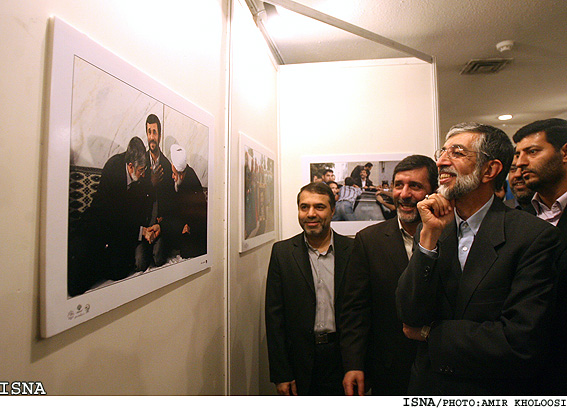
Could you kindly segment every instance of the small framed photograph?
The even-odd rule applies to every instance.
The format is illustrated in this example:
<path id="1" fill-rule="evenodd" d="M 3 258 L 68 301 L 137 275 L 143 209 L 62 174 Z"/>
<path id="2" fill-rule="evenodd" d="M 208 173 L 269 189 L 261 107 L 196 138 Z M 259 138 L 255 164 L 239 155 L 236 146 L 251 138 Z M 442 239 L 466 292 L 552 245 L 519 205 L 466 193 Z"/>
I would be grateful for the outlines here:
<path id="1" fill-rule="evenodd" d="M 239 135 L 240 141 L 240 230 L 241 236 L 240 249 L 241 253 L 261 245 L 275 238 L 275 154 L 271 151 L 253 139 L 241 132 Z"/>
<path id="2" fill-rule="evenodd" d="M 316 181 L 322 181 L 330 185 L 335 194 L 335 201 L 339 201 L 346 188 L 341 191 L 342 186 L 351 186 L 356 188 L 357 195 L 355 200 L 349 204 L 348 213 L 336 208 L 331 226 L 336 232 L 348 236 L 353 236 L 360 230 L 368 226 L 396 216 L 392 195 L 392 181 L 393 171 L 398 162 L 410 155 L 405 153 L 386 153 L 382 154 L 346 155 L 319 155 L 302 157 L 303 184 Z"/>

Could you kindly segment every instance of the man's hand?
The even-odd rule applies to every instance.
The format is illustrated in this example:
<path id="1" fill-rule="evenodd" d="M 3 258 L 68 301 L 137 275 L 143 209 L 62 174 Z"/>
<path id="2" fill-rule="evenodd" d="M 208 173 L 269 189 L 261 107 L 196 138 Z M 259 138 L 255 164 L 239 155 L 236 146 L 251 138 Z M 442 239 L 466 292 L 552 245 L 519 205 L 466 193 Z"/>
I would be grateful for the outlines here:
<path id="1" fill-rule="evenodd" d="M 159 163 L 158 165 L 155 169 L 152 169 L 151 174 L 151 182 L 154 187 L 163 180 L 164 172 L 162 167 Z"/>
<path id="2" fill-rule="evenodd" d="M 159 237 L 161 232 L 161 228 L 159 224 L 154 224 L 154 225 L 147 228 L 143 231 L 143 234 L 146 240 L 151 244 Z"/>
<path id="3" fill-rule="evenodd" d="M 293 395 L 297 396 L 296 382 L 294 380 L 290 382 L 284 382 L 276 384 L 276 388 L 279 395 L 287 395 L 285 396 Z"/>
<path id="4" fill-rule="evenodd" d="M 349 370 L 345 375 L 343 381 L 343 386 L 345 393 L 345 395 L 350 396 L 357 394 L 360 396 L 364 396 L 365 392 L 364 372 L 359 370 Z"/>
<path id="5" fill-rule="evenodd" d="M 190 234 L 190 228 L 188 224 L 185 224 L 182 230 L 182 234 Z"/>
<path id="6" fill-rule="evenodd" d="M 418 341 L 423 341 L 427 340 L 421 335 L 421 332 L 422 328 L 418 327 L 413 327 L 409 326 L 404 323 L 403 326 L 403 332 L 407 338 Z"/>
<path id="7" fill-rule="evenodd" d="M 420 236 L 420 242 L 421 246 L 429 250 L 433 250 L 436 246 L 439 238 L 443 230 L 454 218 L 454 200 L 450 201 L 440 194 L 434 193 L 423 200 L 417 203 L 417 208 L 419 212 L 423 226 Z"/>

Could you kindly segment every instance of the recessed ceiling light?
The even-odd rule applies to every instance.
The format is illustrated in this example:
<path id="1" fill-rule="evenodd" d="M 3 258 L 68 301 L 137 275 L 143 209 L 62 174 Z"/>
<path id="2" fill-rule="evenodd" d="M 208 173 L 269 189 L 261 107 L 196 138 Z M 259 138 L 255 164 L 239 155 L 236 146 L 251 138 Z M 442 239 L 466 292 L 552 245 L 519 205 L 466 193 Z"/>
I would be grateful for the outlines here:
<path id="1" fill-rule="evenodd" d="M 498 120 L 505 121 L 505 120 L 509 120 L 513 118 L 513 116 L 509 114 L 504 114 L 506 115 L 502 115 L 498 116 Z"/>

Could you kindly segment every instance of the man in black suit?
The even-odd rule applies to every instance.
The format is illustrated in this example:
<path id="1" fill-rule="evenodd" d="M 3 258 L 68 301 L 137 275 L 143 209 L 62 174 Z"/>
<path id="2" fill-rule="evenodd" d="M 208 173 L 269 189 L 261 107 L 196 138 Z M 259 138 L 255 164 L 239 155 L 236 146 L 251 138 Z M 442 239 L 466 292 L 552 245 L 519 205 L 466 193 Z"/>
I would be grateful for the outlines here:
<path id="1" fill-rule="evenodd" d="M 402 323 L 398 320 L 395 301 L 395 292 L 399 277 L 407 265 L 412 253 L 413 237 L 420 221 L 416 204 L 437 189 L 437 167 L 431 158 L 420 155 L 411 155 L 399 162 L 393 172 L 393 198 L 398 217 L 368 227 L 357 233 L 345 278 L 345 293 L 340 322 L 341 336 L 340 341 L 344 368 L 346 372 L 343 383 L 347 395 L 357 394 L 362 395 L 372 386 L 372 395 L 406 395 L 410 373 L 416 352 L 416 342 L 407 339 L 402 332 Z"/>
<path id="2" fill-rule="evenodd" d="M 152 264 L 156 266 L 162 266 L 167 260 L 169 249 L 167 243 L 161 235 L 161 227 L 159 223 L 173 198 L 174 184 L 171 172 L 171 163 L 160 149 L 161 133 L 162 133 L 160 119 L 154 114 L 149 114 L 146 120 L 146 135 L 148 144 L 147 159 L 148 169 L 145 178 L 152 188 L 154 204 L 152 206 L 152 215 L 150 223 L 151 237 L 151 242 L 144 243 L 143 247 L 139 248 L 137 259 L 140 263 L 140 269 L 145 270 Z"/>
<path id="3" fill-rule="evenodd" d="M 558 261 L 558 267 L 560 275 L 557 287 L 557 298 L 553 327 L 554 333 L 551 350 L 548 352 L 550 369 L 541 380 L 545 394 L 564 395 L 567 391 L 567 353 L 565 346 L 567 336 L 567 215 L 563 212 L 567 204 L 567 120 L 553 118 L 545 120 L 540 120 L 527 125 L 518 130 L 512 139 L 516 142 L 517 167 L 528 188 L 536 192 L 531 202 L 538 217 L 557 227 L 561 232 L 563 250 Z"/>
<path id="4" fill-rule="evenodd" d="M 274 244 L 269 265 L 266 289 L 265 317 L 270 371 L 270 377 L 280 395 L 344 395 L 342 385 L 343 371 L 340 354 L 337 323 L 340 313 L 344 274 L 352 246 L 352 240 L 331 230 L 331 220 L 335 207 L 335 198 L 327 184 L 319 182 L 305 185 L 298 194 L 298 220 L 304 232 L 288 239 Z"/>
<path id="5" fill-rule="evenodd" d="M 149 222 L 151 215 L 152 196 L 144 177 L 147 165 L 145 154 L 145 146 L 140 138 L 134 136 L 130 141 L 126 151 L 112 156 L 104 165 L 97 191 L 94 195 L 92 205 L 87 209 L 79 222 L 76 232 L 70 234 L 68 269 L 68 293 L 73 296 L 83 293 L 99 281 L 104 279 L 115 280 L 123 279 L 133 272 L 141 269 L 136 259 L 137 251 L 150 237 Z"/>
<path id="6" fill-rule="evenodd" d="M 436 152 L 440 186 L 437 192 L 417 204 L 423 227 L 417 231 L 413 256 L 399 281 L 396 297 L 398 310 L 407 338 L 420 341 L 408 391 L 410 395 L 525 395 L 537 392 L 535 385 L 544 366 L 543 356 L 550 341 L 550 319 L 556 275 L 554 263 L 561 235 L 556 228 L 527 213 L 506 207 L 494 194 L 494 189 L 506 176 L 515 151 L 505 132 L 491 126 L 468 123 L 454 126 L 449 132 L 444 147 Z"/>

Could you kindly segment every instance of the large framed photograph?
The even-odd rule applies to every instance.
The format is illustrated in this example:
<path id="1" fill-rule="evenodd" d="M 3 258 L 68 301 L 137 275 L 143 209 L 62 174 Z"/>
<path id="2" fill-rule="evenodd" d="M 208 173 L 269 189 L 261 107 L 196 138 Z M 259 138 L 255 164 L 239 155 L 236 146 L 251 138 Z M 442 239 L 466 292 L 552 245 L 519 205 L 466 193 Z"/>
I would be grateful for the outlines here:
<path id="1" fill-rule="evenodd" d="M 264 146 L 241 132 L 239 136 L 240 140 L 240 184 L 239 188 L 240 198 L 240 230 L 241 236 L 240 249 L 241 253 L 263 244 L 275 238 L 275 154 Z"/>
<path id="2" fill-rule="evenodd" d="M 329 184 L 334 193 L 336 201 L 345 200 L 343 196 L 348 196 L 350 200 L 337 203 L 331 226 L 336 232 L 348 236 L 353 236 L 360 230 L 368 226 L 396 216 L 392 195 L 392 181 L 393 171 L 398 162 L 411 154 L 404 153 L 390 153 L 388 154 L 339 155 L 319 155 L 302 157 L 302 168 L 304 184 L 316 181 L 322 181 Z"/>
<path id="3" fill-rule="evenodd" d="M 43 201 L 41 279 L 41 329 L 43 337 L 49 337 L 104 313 L 152 291 L 211 267 L 210 190 L 213 168 L 211 152 L 214 117 L 138 70 L 59 19 L 53 17 L 50 21 L 51 39 L 50 84 L 46 103 L 48 107 L 45 185 Z"/>

